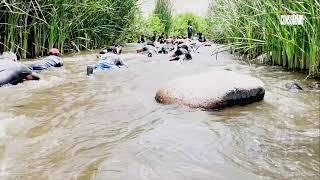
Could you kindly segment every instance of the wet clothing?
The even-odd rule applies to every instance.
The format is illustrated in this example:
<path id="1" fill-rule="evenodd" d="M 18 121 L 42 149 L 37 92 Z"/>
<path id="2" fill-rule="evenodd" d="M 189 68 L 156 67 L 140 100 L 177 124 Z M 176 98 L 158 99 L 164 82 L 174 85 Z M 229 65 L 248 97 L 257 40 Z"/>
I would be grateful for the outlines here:
<path id="1" fill-rule="evenodd" d="M 175 46 L 171 43 L 167 43 L 163 45 L 161 49 L 160 53 L 167 54 L 175 49 Z"/>
<path id="2" fill-rule="evenodd" d="M 152 57 L 153 54 L 158 54 L 158 51 L 156 47 L 149 45 L 147 45 L 143 47 L 142 50 L 143 53 L 147 53 L 149 57 Z"/>
<path id="3" fill-rule="evenodd" d="M 51 55 L 42 60 L 38 61 L 37 61 L 30 66 L 30 69 L 36 71 L 41 71 L 46 70 L 52 67 L 62 67 L 64 65 L 63 62 L 62 58 L 61 58 L 57 56 Z"/>
<path id="4" fill-rule="evenodd" d="M 10 84 L 15 85 L 19 83 L 24 81 L 28 75 L 32 75 L 32 71 L 26 66 L 22 64 L 16 62 L 10 61 L 0 61 L 0 87 L 6 84 Z"/>
<path id="5" fill-rule="evenodd" d="M 190 53 L 187 49 L 181 47 L 176 50 L 174 54 L 175 58 L 170 60 L 171 61 L 186 60 L 191 60 L 192 58 L 191 54 Z"/>
<path id="6" fill-rule="evenodd" d="M 107 67 L 108 65 L 109 64 L 120 67 L 121 66 L 128 66 L 124 61 L 122 57 L 120 56 L 122 55 L 115 54 L 110 52 L 108 53 L 102 54 L 101 56 L 101 60 L 105 62 L 107 62 Z"/>
<path id="7" fill-rule="evenodd" d="M 153 42 L 157 41 L 156 40 L 156 35 L 155 35 L 153 36 L 152 36 L 150 40 Z"/>
<path id="8" fill-rule="evenodd" d="M 158 39 L 158 42 L 161 44 L 165 43 L 165 39 L 164 35 L 160 35 Z"/>
<path id="9" fill-rule="evenodd" d="M 200 35 L 198 38 L 198 41 L 201 42 L 206 42 L 206 37 L 204 35 Z"/>
<path id="10" fill-rule="evenodd" d="M 145 43 L 145 38 L 142 36 L 141 36 L 138 42 L 139 43 Z"/>

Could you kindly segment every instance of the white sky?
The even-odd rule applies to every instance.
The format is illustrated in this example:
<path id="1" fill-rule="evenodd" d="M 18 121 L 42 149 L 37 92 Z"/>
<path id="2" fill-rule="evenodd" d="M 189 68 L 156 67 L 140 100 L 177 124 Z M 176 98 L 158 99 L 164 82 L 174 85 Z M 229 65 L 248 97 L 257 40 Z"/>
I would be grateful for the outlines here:
<path id="1" fill-rule="evenodd" d="M 198 15 L 204 16 L 206 15 L 210 0 L 171 0 L 171 1 L 173 5 L 173 10 L 174 14 L 176 14 L 186 12 L 192 12 Z M 144 16 L 149 16 L 152 12 L 154 8 L 156 0 L 139 0 L 141 5 L 142 13 L 143 11 Z"/>

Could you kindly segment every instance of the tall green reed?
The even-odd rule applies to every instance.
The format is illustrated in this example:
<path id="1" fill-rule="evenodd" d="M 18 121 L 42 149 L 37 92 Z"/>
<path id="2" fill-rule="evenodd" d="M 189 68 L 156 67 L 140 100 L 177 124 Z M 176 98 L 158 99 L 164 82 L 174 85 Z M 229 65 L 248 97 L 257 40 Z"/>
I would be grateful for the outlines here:
<path id="1" fill-rule="evenodd" d="M 225 43 L 226 45 L 239 52 L 246 55 L 250 58 L 254 58 L 265 53 L 271 57 L 271 63 L 274 65 L 280 65 L 293 70 L 308 70 L 310 76 L 318 76 L 320 72 L 319 68 L 320 64 L 320 4 L 318 0 L 304 0 L 298 1 L 276 0 L 258 0 L 254 1 L 248 0 L 214 0 L 210 9 L 208 18 L 210 23 L 211 37 Z M 299 13 L 305 17 L 304 25 L 300 26 L 299 25 L 291 26 L 279 24 L 281 15 L 291 14 L 289 13 Z"/>
<path id="2" fill-rule="evenodd" d="M 53 47 L 59 48 L 62 52 L 96 48 L 100 48 L 115 43 L 121 43 L 124 39 L 124 30 L 130 26 L 134 17 L 134 13 L 137 8 L 137 0 L 46 0 L 7 0 L 0 3 L 0 16 L 1 20 L 0 27 L 0 38 L 2 46 L 2 51 L 6 51 L 10 50 L 18 53 L 21 58 L 33 57 L 43 55 L 49 49 Z"/>

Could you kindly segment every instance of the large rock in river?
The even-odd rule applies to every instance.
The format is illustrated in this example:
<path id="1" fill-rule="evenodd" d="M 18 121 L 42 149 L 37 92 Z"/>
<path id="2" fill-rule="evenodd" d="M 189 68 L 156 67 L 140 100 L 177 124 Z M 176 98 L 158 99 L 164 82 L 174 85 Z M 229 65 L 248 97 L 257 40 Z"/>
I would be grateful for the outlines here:
<path id="1" fill-rule="evenodd" d="M 158 91 L 155 98 L 159 103 L 168 104 L 174 104 L 187 106 L 193 108 L 199 108 L 209 110 L 215 110 L 234 105 L 243 105 L 263 100 L 265 94 L 264 85 L 262 81 L 256 78 L 246 75 L 240 74 L 230 71 L 219 70 L 214 72 L 186 77 L 172 81 L 160 89 Z"/>

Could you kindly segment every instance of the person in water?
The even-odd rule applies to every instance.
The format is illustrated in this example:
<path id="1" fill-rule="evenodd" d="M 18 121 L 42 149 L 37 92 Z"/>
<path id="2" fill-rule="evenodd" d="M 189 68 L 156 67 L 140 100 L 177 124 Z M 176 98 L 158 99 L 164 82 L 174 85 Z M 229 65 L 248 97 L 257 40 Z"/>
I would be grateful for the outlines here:
<path id="1" fill-rule="evenodd" d="M 203 43 L 207 41 L 205 35 L 202 33 L 198 33 L 198 41 Z"/>
<path id="2" fill-rule="evenodd" d="M 97 56 L 100 60 L 98 63 L 92 66 L 87 66 L 87 74 L 89 77 L 92 73 L 93 75 L 94 70 L 102 70 L 119 68 L 122 66 L 124 66 L 128 68 L 128 66 L 124 61 L 122 57 L 118 54 L 117 49 L 113 48 L 115 47 L 110 47 L 106 50 L 104 50 L 100 52 Z"/>
<path id="3" fill-rule="evenodd" d="M 160 44 L 164 44 L 165 42 L 165 35 L 163 31 L 159 36 L 158 39 L 158 41 Z"/>
<path id="4" fill-rule="evenodd" d="M 10 52 L 6 53 L 3 54 L 5 55 L 0 55 L 0 87 L 4 85 L 9 84 L 15 85 L 24 81 L 33 80 L 39 80 L 40 78 L 35 74 L 26 66 L 20 63 L 16 62 L 17 57 L 16 56 L 16 55 Z M 10 56 L 7 55 L 9 54 Z"/>
<path id="5" fill-rule="evenodd" d="M 151 57 L 155 54 L 158 54 L 159 53 L 158 49 L 154 46 L 150 45 L 147 45 L 142 48 L 137 50 L 137 53 L 147 54 L 149 56 L 147 57 Z"/>
<path id="6" fill-rule="evenodd" d="M 188 38 L 191 39 L 193 35 L 193 29 L 192 24 L 189 24 L 187 31 L 188 35 Z"/>
<path id="7" fill-rule="evenodd" d="M 38 61 L 37 61 L 30 66 L 30 69 L 34 71 L 40 71 L 47 70 L 52 67 L 62 67 L 64 64 L 63 60 L 60 57 L 60 53 L 59 49 L 55 48 L 53 48 L 49 50 L 49 56 L 42 60 Z"/>
<path id="8" fill-rule="evenodd" d="M 187 60 L 191 60 L 192 58 L 192 57 L 188 49 L 187 50 L 187 46 L 182 46 L 178 47 L 178 48 L 171 57 L 173 58 L 168 61 L 175 61 L 184 60 L 182 61 Z"/>
<path id="9" fill-rule="evenodd" d="M 144 35 L 141 35 L 140 39 L 139 39 L 138 43 L 145 43 L 145 39 Z"/>
<path id="10" fill-rule="evenodd" d="M 153 42 L 157 41 L 156 40 L 156 33 L 154 33 L 154 35 L 149 39 Z"/>
<path id="11" fill-rule="evenodd" d="M 175 47 L 171 40 L 166 40 L 166 44 L 163 45 L 159 53 L 167 54 L 175 49 Z"/>

